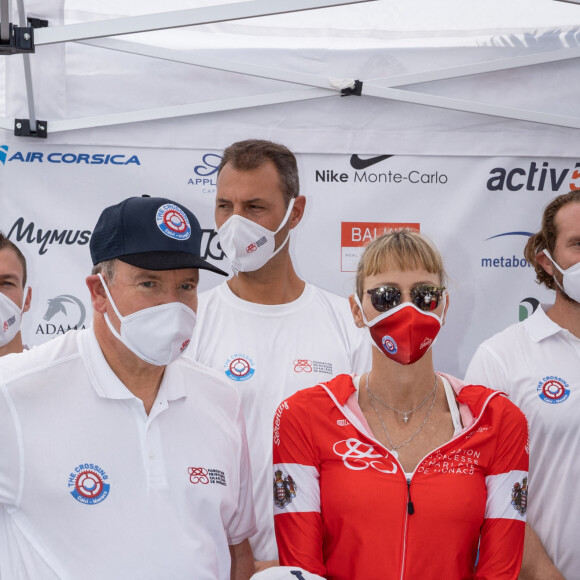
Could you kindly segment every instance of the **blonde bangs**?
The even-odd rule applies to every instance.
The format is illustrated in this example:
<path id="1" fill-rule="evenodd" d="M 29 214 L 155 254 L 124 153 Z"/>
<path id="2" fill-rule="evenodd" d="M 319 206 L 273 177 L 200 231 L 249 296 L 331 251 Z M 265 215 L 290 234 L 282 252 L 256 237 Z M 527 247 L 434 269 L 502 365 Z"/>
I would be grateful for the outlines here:
<path id="1" fill-rule="evenodd" d="M 365 249 L 358 265 L 356 277 L 356 291 L 358 296 L 362 301 L 363 283 L 365 278 L 389 270 L 397 270 L 406 271 L 418 269 L 423 269 L 440 277 L 440 283 L 445 284 L 446 275 L 440 253 L 430 240 L 415 230 L 406 228 L 384 234 L 371 241 Z"/>

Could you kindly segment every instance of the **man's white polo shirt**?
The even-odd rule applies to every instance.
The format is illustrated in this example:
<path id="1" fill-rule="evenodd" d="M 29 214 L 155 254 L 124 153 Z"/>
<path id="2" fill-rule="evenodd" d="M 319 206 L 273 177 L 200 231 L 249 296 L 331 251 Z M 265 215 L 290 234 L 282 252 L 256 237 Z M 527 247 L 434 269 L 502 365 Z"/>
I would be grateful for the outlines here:
<path id="1" fill-rule="evenodd" d="M 238 544 L 255 532 L 250 471 L 244 423 L 238 393 L 214 372 L 184 358 L 166 367 L 160 390 L 148 417 L 141 401 L 128 391 L 109 367 L 91 329 L 70 332 L 28 352 L 3 358 L 0 364 L 0 497 L 6 527 L 0 534 L 0 568 L 2 579 L 149 579 L 230 580 L 230 544 Z"/>
<path id="2" fill-rule="evenodd" d="M 539 536 L 552 560 L 566 578 L 577 578 L 580 570 L 580 492 L 577 485 L 580 477 L 580 340 L 550 319 L 541 306 L 533 315 L 521 323 L 513 325 L 482 343 L 477 350 L 469 366 L 465 379 L 469 383 L 481 384 L 508 392 L 510 399 L 527 415 L 530 431 L 530 457 L 527 520 Z"/>

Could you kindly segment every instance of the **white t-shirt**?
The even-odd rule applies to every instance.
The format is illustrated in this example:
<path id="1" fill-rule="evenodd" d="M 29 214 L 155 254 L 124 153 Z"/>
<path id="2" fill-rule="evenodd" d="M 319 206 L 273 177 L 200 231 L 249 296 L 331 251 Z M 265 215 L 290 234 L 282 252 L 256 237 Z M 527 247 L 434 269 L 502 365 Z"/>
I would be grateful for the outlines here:
<path id="1" fill-rule="evenodd" d="M 4 529 L 0 534 L 0 567 L 2 579 L 60 580 L 147 579 L 185 579 L 230 580 L 230 544 L 239 544 L 255 532 L 248 453 L 239 395 L 219 375 L 193 362 L 181 359 L 166 367 L 160 389 L 148 416 L 142 403 L 120 382 L 105 360 L 92 330 L 72 331 L 26 353 L 4 358 L 0 363 L 0 507 Z"/>
<path id="2" fill-rule="evenodd" d="M 469 366 L 465 379 L 467 383 L 481 384 L 507 392 L 511 400 L 527 415 L 530 431 L 530 457 L 527 520 L 538 534 L 550 557 L 561 572 L 568 579 L 577 578 L 580 570 L 580 494 L 578 486 L 580 477 L 580 340 L 551 320 L 540 306 L 533 315 L 521 323 L 509 327 L 480 345 Z"/>
<path id="3" fill-rule="evenodd" d="M 241 393 L 248 432 L 258 532 L 251 540 L 255 558 L 261 560 L 277 559 L 273 517 L 272 430 L 274 415 L 279 404 L 298 390 L 332 379 L 337 374 L 354 372 L 361 373 L 370 368 L 370 342 L 365 331 L 355 326 L 347 300 L 307 283 L 300 298 L 290 303 L 278 305 L 262 305 L 241 300 L 232 293 L 226 282 L 200 295 L 196 330 L 187 355 L 220 372 Z"/>

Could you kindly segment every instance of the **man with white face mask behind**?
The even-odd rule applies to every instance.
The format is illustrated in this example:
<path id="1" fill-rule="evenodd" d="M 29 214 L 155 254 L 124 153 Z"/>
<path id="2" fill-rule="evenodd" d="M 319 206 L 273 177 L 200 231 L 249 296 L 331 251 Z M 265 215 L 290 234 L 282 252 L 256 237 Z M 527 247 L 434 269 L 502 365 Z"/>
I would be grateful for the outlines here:
<path id="1" fill-rule="evenodd" d="M 189 356 L 218 371 L 237 387 L 242 397 L 248 432 L 258 532 L 251 540 L 257 571 L 276 564 L 278 555 L 275 538 L 273 517 L 272 442 L 272 420 L 280 402 L 298 390 L 328 379 L 338 373 L 365 372 L 370 358 L 370 343 L 363 332 L 352 325 L 348 301 L 302 280 L 296 273 L 289 249 L 290 234 L 303 218 L 306 199 L 299 192 L 299 179 L 296 158 L 285 146 L 262 140 L 248 140 L 235 143 L 225 150 L 218 170 L 215 218 L 221 247 L 230 261 L 234 276 L 219 286 L 200 295 L 198 321 Z"/>
<path id="2" fill-rule="evenodd" d="M 17 246 L 0 232 L 0 357 L 9 354 L 22 352 L 24 348 L 20 329 L 22 314 L 29 310 L 31 302 L 31 289 L 26 287 L 27 271 L 25 258 Z"/>
<path id="3" fill-rule="evenodd" d="M 477 350 L 467 370 L 466 381 L 485 385 L 505 391 L 527 416 L 530 430 L 530 481 L 528 495 L 528 513 L 521 579 L 557 580 L 578 578 L 580 566 L 580 555 L 578 548 L 580 541 L 580 494 L 575 483 L 580 479 L 580 439 L 578 433 L 580 423 L 580 191 L 572 191 L 554 198 L 544 210 L 541 230 L 529 239 L 524 254 L 536 271 L 537 282 L 556 292 L 554 304 L 550 306 L 540 305 L 528 319 L 512 326 L 482 343 Z"/>
<path id="4" fill-rule="evenodd" d="M 235 389 L 213 371 L 181 356 L 188 346 L 195 325 L 199 269 L 226 274 L 200 258 L 201 229 L 194 213 L 166 198 L 133 197 L 104 209 L 91 236 L 90 247 L 94 268 L 87 280 L 94 310 L 93 325 L 89 329 L 70 332 L 21 355 L 3 359 L 0 365 L 0 523 L 0 574 L 2 578 L 124 578 L 247 580 L 253 572 L 253 557 L 248 539 L 255 531 L 248 450 L 240 398 Z"/>

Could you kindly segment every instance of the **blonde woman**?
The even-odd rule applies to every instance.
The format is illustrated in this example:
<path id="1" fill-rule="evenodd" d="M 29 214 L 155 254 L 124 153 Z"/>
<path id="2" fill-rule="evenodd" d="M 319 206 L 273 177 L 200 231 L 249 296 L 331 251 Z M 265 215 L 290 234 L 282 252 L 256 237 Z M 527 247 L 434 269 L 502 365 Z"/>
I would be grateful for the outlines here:
<path id="1" fill-rule="evenodd" d="M 434 371 L 431 347 L 445 320 L 450 301 L 445 289 L 445 272 L 439 252 L 424 236 L 408 229 L 380 236 L 368 245 L 359 263 L 351 305 L 355 324 L 368 327 L 373 344 L 372 369 L 361 376 L 339 375 L 331 381 L 297 393 L 281 404 L 274 420 L 274 495 L 276 531 L 281 564 L 298 566 L 331 580 L 457 579 L 470 578 L 517 579 L 521 562 L 525 522 L 528 462 L 526 421 L 522 413 L 501 393 L 481 386 L 465 385 L 456 378 Z"/>

